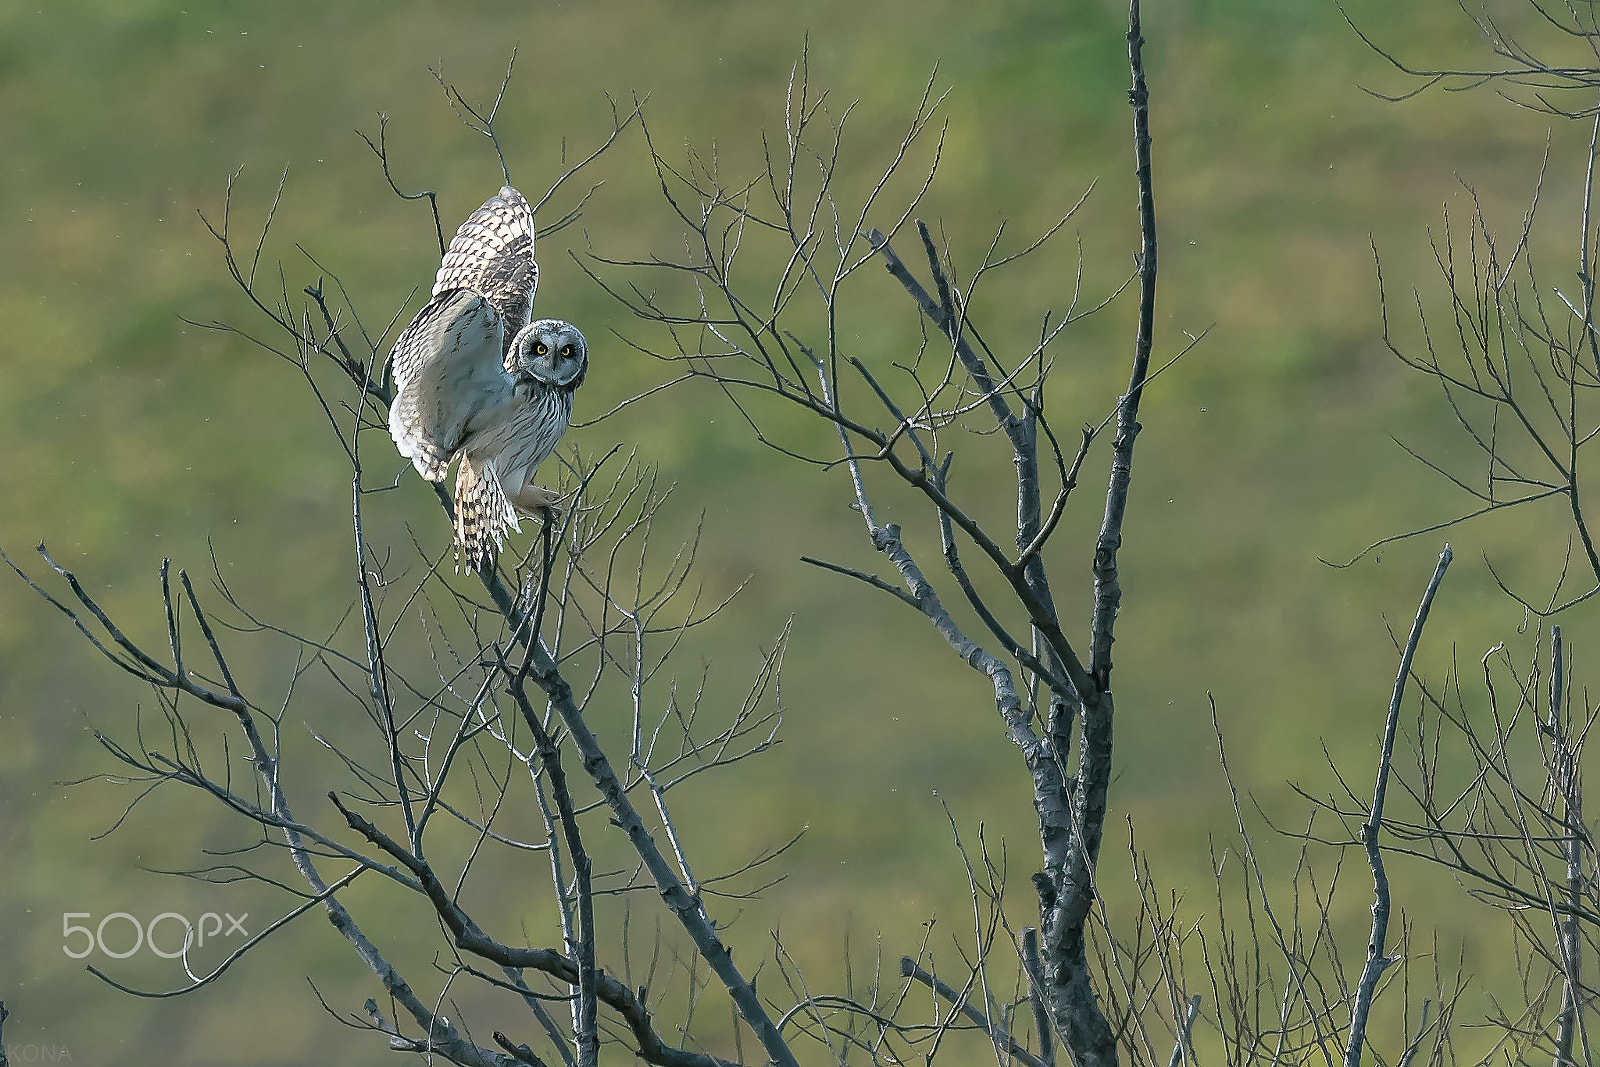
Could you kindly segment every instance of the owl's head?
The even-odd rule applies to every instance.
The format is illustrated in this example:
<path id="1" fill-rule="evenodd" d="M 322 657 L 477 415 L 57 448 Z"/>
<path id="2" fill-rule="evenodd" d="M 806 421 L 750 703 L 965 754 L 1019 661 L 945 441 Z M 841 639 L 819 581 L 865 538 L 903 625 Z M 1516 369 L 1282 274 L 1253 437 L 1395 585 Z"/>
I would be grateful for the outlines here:
<path id="1" fill-rule="evenodd" d="M 531 380 L 559 389 L 574 390 L 583 382 L 587 366 L 587 342 L 579 330 L 565 321 L 546 319 L 532 322 L 515 336 L 509 355 L 507 370 L 519 380 Z"/>

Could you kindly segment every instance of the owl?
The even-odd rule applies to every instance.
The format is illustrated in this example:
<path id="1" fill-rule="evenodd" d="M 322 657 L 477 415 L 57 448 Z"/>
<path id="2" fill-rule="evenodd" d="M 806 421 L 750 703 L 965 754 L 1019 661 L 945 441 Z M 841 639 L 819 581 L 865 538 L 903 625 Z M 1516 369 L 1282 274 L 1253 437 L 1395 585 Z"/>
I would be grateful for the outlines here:
<path id="1" fill-rule="evenodd" d="M 533 481 L 536 469 L 550 455 L 569 424 L 574 394 L 585 378 L 588 357 L 586 340 L 576 327 L 557 319 L 530 320 L 539 272 L 533 255 L 535 231 L 530 205 L 518 191 L 507 185 L 470 215 L 455 234 L 438 271 L 430 300 L 397 338 L 391 354 L 395 391 L 388 422 L 396 447 L 428 482 L 443 482 L 451 462 L 459 457 L 454 495 L 456 549 L 468 570 L 490 570 L 508 530 L 520 530 L 519 515 L 546 511 L 559 497 Z"/>

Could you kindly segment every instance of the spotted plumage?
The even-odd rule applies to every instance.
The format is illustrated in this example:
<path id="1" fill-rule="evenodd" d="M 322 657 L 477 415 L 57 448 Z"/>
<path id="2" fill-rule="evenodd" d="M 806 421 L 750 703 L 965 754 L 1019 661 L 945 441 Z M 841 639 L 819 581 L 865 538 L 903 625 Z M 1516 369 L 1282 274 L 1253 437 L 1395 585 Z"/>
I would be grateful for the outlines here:
<path id="1" fill-rule="evenodd" d="M 437 273 L 431 299 L 397 338 L 391 356 L 396 389 L 388 421 L 397 448 L 427 481 L 442 482 L 452 461 L 459 457 L 454 497 L 457 555 L 471 571 L 490 568 L 508 530 L 520 530 L 519 515 L 545 512 L 559 497 L 533 481 L 536 469 L 552 452 L 570 422 L 573 392 L 582 384 L 587 368 L 587 343 L 577 328 L 557 319 L 529 320 L 538 279 L 531 209 L 522 195 L 508 185 L 469 216 L 452 240 Z"/>

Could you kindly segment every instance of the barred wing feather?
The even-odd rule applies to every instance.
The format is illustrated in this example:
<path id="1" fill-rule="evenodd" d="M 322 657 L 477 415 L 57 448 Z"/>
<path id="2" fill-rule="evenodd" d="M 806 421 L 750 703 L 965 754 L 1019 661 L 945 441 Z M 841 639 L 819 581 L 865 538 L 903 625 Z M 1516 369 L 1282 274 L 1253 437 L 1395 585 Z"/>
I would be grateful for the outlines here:
<path id="1" fill-rule="evenodd" d="M 531 210 L 525 198 L 511 186 L 505 186 L 470 215 L 454 236 L 437 273 L 433 296 L 459 289 L 469 289 L 483 296 L 505 322 L 504 344 L 508 346 L 515 334 L 529 322 L 538 273 L 534 255 L 534 228 Z"/>

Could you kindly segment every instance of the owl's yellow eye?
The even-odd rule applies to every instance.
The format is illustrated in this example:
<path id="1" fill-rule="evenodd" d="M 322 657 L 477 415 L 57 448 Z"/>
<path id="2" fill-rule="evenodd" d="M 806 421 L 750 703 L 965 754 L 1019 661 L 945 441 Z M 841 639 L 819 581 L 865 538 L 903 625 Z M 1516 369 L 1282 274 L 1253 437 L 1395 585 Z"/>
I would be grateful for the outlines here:
<path id="1" fill-rule="evenodd" d="M 548 352 L 548 347 L 542 342 L 536 342 L 534 346 L 534 354 L 537 356 L 545 356 Z"/>
<path id="2" fill-rule="evenodd" d="M 569 344 L 562 347 L 559 353 L 560 357 L 569 358 L 574 354 L 573 346 Z"/>

